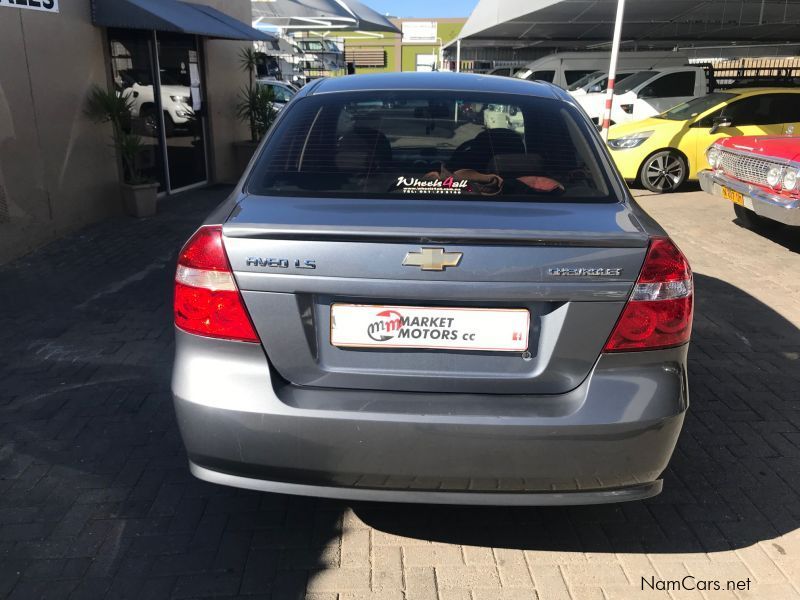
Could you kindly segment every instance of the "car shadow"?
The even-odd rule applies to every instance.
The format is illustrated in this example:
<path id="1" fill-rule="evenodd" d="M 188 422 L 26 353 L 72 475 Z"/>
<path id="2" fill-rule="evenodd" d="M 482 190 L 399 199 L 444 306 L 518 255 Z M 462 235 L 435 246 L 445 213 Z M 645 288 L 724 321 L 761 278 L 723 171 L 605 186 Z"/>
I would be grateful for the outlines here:
<path id="1" fill-rule="evenodd" d="M 797 422 L 786 401 L 800 390 L 800 329 L 766 305 L 726 282 L 697 274 L 697 311 L 690 360 L 691 407 L 673 459 L 664 475 L 664 492 L 658 497 L 641 502 L 579 507 L 497 508 L 359 503 L 354 511 L 367 524 L 379 530 L 402 536 L 455 544 L 547 551 L 682 553 L 726 551 L 770 540 L 800 528 L 800 452 Z"/>
<path id="2" fill-rule="evenodd" d="M 759 235 L 795 253 L 800 253 L 800 227 L 792 227 L 776 223 L 770 226 L 751 230 L 738 218 L 734 218 L 733 221 L 738 227 L 749 231 L 753 231 Z"/>
<path id="3" fill-rule="evenodd" d="M 672 194 L 659 194 L 648 190 L 638 182 L 629 181 L 628 185 L 632 193 L 637 197 L 661 196 L 668 197 Z M 698 181 L 686 181 L 672 193 L 688 193 L 700 191 L 702 190 Z"/>

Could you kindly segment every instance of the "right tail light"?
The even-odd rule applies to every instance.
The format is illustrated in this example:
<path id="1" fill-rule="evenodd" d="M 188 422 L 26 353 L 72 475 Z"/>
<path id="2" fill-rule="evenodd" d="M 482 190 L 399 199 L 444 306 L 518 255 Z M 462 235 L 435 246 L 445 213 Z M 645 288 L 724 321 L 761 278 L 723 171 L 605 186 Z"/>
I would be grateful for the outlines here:
<path id="1" fill-rule="evenodd" d="M 615 352 L 653 350 L 677 346 L 687 343 L 691 335 L 693 316 L 693 277 L 688 261 L 674 243 L 669 238 L 653 238 L 650 244 L 646 258 L 632 294 L 604 348 L 604 352 Z"/>

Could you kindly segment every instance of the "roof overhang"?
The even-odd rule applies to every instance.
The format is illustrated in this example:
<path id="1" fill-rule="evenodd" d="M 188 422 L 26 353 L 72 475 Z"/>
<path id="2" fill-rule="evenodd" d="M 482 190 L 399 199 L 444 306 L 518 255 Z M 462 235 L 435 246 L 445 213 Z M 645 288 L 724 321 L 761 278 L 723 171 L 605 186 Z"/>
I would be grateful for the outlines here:
<path id="1" fill-rule="evenodd" d="M 630 44 L 651 47 L 671 47 L 690 43 L 696 46 L 724 43 L 755 43 L 764 44 L 800 42 L 800 0 L 671 0 L 658 2 L 654 0 L 627 0 L 622 38 Z M 531 46 L 589 48 L 607 43 L 612 40 L 617 0 L 480 0 L 461 32 L 462 45 L 483 46 L 527 47 Z"/>
<path id="2" fill-rule="evenodd" d="M 92 0 L 92 19 L 94 24 L 100 26 L 133 29 L 163 31 L 192 34 L 214 38 L 249 41 L 261 41 L 274 42 L 276 36 L 260 31 L 209 6 L 173 0 Z"/>
<path id="3" fill-rule="evenodd" d="M 399 29 L 388 19 L 357 0 L 252 0 L 253 19 L 290 30 L 309 31 L 319 30 L 332 31 L 357 31 L 373 33 L 400 33 Z"/>

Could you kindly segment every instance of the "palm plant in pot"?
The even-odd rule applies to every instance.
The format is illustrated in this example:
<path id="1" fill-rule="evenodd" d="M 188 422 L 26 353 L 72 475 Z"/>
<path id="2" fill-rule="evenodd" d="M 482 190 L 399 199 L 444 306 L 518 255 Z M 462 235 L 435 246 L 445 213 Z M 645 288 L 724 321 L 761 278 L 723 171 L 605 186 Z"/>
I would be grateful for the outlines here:
<path id="1" fill-rule="evenodd" d="M 88 118 L 97 123 L 110 123 L 112 128 L 112 142 L 122 163 L 123 173 L 123 181 L 121 188 L 124 208 L 127 214 L 137 217 L 147 217 L 156 215 L 158 183 L 144 175 L 141 165 L 141 157 L 144 146 L 141 136 L 131 133 L 130 128 L 132 117 L 132 99 L 116 92 L 95 85 L 90 91 L 86 104 L 85 113 Z"/>
<path id="2" fill-rule="evenodd" d="M 251 48 L 244 48 L 240 53 L 240 67 L 248 74 L 248 84 L 240 91 L 236 108 L 237 118 L 249 126 L 250 140 L 233 144 L 239 174 L 244 171 L 259 143 L 271 126 L 277 116 L 277 112 L 274 107 L 274 94 L 268 86 L 259 86 L 255 78 L 257 67 L 257 53 Z"/>

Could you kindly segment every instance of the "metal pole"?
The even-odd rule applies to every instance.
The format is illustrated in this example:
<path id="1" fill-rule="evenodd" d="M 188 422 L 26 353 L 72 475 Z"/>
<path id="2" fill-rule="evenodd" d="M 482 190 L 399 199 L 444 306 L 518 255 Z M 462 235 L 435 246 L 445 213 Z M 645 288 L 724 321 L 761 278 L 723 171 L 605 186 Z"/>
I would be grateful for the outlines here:
<path id="1" fill-rule="evenodd" d="M 461 68 L 461 40 L 459 37 L 456 42 L 456 72 L 460 72 Z"/>
<path id="2" fill-rule="evenodd" d="M 602 136 L 604 141 L 608 141 L 609 130 L 612 110 L 617 66 L 619 50 L 624 19 L 625 0 L 618 0 L 615 26 L 608 77 L 608 86 L 604 113 L 602 123 Z"/>

